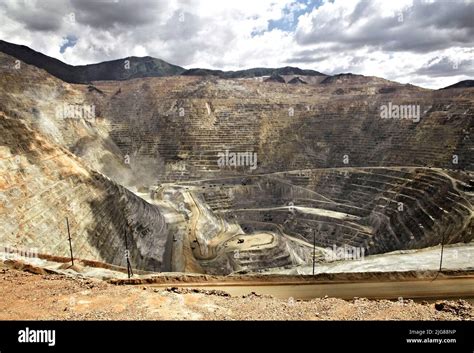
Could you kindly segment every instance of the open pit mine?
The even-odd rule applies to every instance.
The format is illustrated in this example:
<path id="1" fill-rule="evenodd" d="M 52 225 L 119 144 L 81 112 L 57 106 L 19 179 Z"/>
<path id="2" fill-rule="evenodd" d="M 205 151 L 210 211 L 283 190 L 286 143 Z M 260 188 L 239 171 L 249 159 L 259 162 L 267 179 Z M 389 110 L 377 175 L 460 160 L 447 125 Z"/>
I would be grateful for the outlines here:
<path id="1" fill-rule="evenodd" d="M 131 58 L 75 68 L 21 46 L 0 42 L 0 245 L 5 249 L 34 249 L 43 257 L 68 259 L 72 247 L 74 258 L 126 268 L 128 263 L 136 273 L 173 272 L 220 275 L 260 273 L 311 273 L 313 266 L 319 272 L 343 265 L 345 271 L 363 271 L 368 260 L 387 258 L 371 270 L 400 271 L 413 258 L 413 270 L 425 267 L 424 253 L 434 252 L 432 270 L 439 265 L 439 245 L 445 246 L 447 266 L 472 270 L 474 261 L 473 207 L 474 195 L 474 146 L 471 133 L 474 125 L 474 89 L 470 83 L 435 91 L 379 78 L 348 74 L 330 76 L 314 71 L 289 68 L 228 72 L 184 69 L 152 58 Z M 390 256 L 403 256 L 407 259 L 389 262 Z M 70 226 L 71 246 L 69 242 L 66 217 Z"/>

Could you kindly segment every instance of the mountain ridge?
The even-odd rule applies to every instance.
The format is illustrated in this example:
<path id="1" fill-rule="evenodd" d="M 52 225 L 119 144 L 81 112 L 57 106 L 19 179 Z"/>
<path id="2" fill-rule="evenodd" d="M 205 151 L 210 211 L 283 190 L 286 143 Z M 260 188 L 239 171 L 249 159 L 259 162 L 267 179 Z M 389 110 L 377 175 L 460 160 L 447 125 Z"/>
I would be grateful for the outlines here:
<path id="1" fill-rule="evenodd" d="M 44 70 L 65 82 L 80 84 L 89 84 L 94 81 L 121 81 L 138 78 L 153 77 L 192 76 L 212 76 L 223 79 L 230 79 L 287 76 L 295 76 L 288 78 L 288 82 L 299 76 L 311 77 L 313 83 L 317 82 L 323 84 L 340 83 L 349 81 L 365 81 L 375 79 L 391 81 L 383 78 L 350 73 L 341 73 L 333 75 L 328 75 L 315 70 L 304 69 L 288 66 L 276 68 L 269 68 L 259 67 L 241 70 L 232 70 L 228 71 L 202 68 L 196 68 L 186 69 L 180 66 L 169 63 L 161 59 L 148 56 L 141 57 L 133 56 L 85 65 L 71 65 L 25 46 L 5 41 L 0 39 L 0 51 L 26 63 Z M 461 87 L 471 87 L 473 80 L 464 80 L 441 89 L 445 89 Z"/>
<path id="2" fill-rule="evenodd" d="M 474 80 L 463 80 L 453 84 L 442 88 L 439 90 L 443 90 L 457 88 L 467 88 L 474 87 Z"/>
<path id="3" fill-rule="evenodd" d="M 177 76 L 181 75 L 186 76 L 214 76 L 231 79 L 240 78 L 248 78 L 277 75 L 293 75 L 316 76 L 326 77 L 327 75 L 314 70 L 307 70 L 289 66 L 277 68 L 264 68 L 260 67 L 241 70 L 229 71 L 217 70 L 201 68 L 195 68 L 187 69 L 150 56 L 139 57 L 133 56 L 97 63 L 85 65 L 70 65 L 61 61 L 34 50 L 27 46 L 11 43 L 6 41 L 0 40 L 0 51 L 16 58 L 26 63 L 45 70 L 54 76 L 68 83 L 78 83 L 85 84 L 95 81 L 118 80 L 124 80 L 136 78 L 149 77 Z"/>
<path id="4" fill-rule="evenodd" d="M 176 65 L 170 64 L 160 59 L 154 58 L 147 56 L 139 58 L 133 56 L 94 64 L 73 66 L 51 57 L 36 51 L 26 46 L 15 44 L 0 40 L 0 51 L 36 67 L 43 69 L 52 75 L 68 83 L 79 83 L 86 84 L 94 81 L 117 80 L 122 80 L 146 77 L 157 77 L 178 75 L 185 71 L 185 69 Z M 133 58 L 138 60 L 131 60 L 127 63 L 126 61 Z"/>

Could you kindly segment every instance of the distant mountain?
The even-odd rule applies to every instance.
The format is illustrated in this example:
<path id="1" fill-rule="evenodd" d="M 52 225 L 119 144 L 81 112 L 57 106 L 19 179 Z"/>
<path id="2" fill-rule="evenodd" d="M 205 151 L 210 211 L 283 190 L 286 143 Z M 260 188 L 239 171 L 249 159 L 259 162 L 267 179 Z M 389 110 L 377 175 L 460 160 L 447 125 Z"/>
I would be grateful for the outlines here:
<path id="1" fill-rule="evenodd" d="M 192 69 L 186 70 L 180 75 L 187 76 L 211 76 L 224 77 L 226 73 L 224 71 L 220 70 L 203 69 L 199 68 L 194 68 Z"/>
<path id="2" fill-rule="evenodd" d="M 212 70 L 195 68 L 187 70 L 181 74 L 183 75 L 190 76 L 206 76 L 210 75 L 215 76 L 222 78 L 247 78 L 267 76 L 278 75 L 291 75 L 314 76 L 328 76 L 324 74 L 317 71 L 311 70 L 305 70 L 295 67 L 283 67 L 281 68 L 255 68 L 243 70 L 233 71 Z"/>
<path id="3" fill-rule="evenodd" d="M 78 82 L 73 72 L 74 67 L 64 63 L 59 60 L 52 58 L 22 45 L 18 45 L 0 40 L 0 51 L 16 58 L 26 63 L 46 70 L 51 74 L 68 82 Z"/>
<path id="4" fill-rule="evenodd" d="M 35 51 L 25 46 L 15 44 L 0 40 L 0 51 L 16 58 L 24 62 L 45 70 L 64 81 L 71 83 L 89 83 L 93 81 L 112 80 L 124 80 L 145 77 L 154 77 L 184 75 L 185 76 L 216 76 L 220 78 L 247 78 L 278 75 L 326 76 L 326 75 L 314 70 L 305 70 L 295 67 L 269 68 L 256 68 L 234 71 L 227 71 L 196 68 L 187 70 L 179 66 L 174 65 L 153 57 L 131 57 L 89 65 L 73 66 Z"/>
<path id="5" fill-rule="evenodd" d="M 356 78 L 361 78 L 365 76 L 349 73 L 340 73 L 342 74 L 338 74 L 331 76 L 329 76 L 320 83 L 323 84 L 329 84 L 343 81 L 352 80 Z"/>
<path id="6" fill-rule="evenodd" d="M 269 78 L 265 79 L 264 83 L 265 82 L 270 82 L 285 83 L 285 79 L 281 76 L 277 74 L 273 73 Z"/>
<path id="7" fill-rule="evenodd" d="M 306 82 L 299 77 L 297 76 L 295 77 L 289 81 L 288 80 L 288 84 L 307 84 L 307 82 Z"/>
<path id="8" fill-rule="evenodd" d="M 11 43 L 0 40 L 0 51 L 16 58 L 24 62 L 45 70 L 51 74 L 69 83 L 88 83 L 92 81 L 113 80 L 124 80 L 143 77 L 154 77 L 178 75 L 185 71 L 185 68 L 170 64 L 162 60 L 150 57 L 132 57 L 89 65 L 75 66 L 69 65 L 24 46 Z"/>
<path id="9" fill-rule="evenodd" d="M 474 87 L 474 80 L 464 80 L 454 84 L 440 89 L 442 90 L 446 89 L 459 88 L 465 88 Z"/>
<path id="10" fill-rule="evenodd" d="M 379 93 L 391 93 L 395 92 L 394 86 L 400 86 L 399 83 L 382 78 L 374 76 L 367 76 L 358 74 L 345 73 L 338 74 L 324 78 L 319 84 L 326 85 L 385 85 L 386 87 L 382 89 Z"/>
<path id="11" fill-rule="evenodd" d="M 324 74 L 317 71 L 311 70 L 306 70 L 300 69 L 296 67 L 290 67 L 286 66 L 288 67 L 279 68 L 274 70 L 274 72 L 280 75 L 292 75 L 313 76 L 328 76 Z"/>

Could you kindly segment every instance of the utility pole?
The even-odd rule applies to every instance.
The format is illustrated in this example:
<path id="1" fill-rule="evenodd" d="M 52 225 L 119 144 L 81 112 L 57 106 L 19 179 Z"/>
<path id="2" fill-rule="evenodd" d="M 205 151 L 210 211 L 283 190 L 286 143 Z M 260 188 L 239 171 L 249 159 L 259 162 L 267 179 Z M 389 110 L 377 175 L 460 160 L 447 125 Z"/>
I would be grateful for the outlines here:
<path id="1" fill-rule="evenodd" d="M 128 248 L 128 244 L 127 235 L 125 232 L 125 247 L 126 245 L 125 255 L 127 263 L 127 268 L 128 278 L 130 278 L 133 276 L 133 272 L 132 267 L 130 261 L 130 252 Z"/>
<path id="2" fill-rule="evenodd" d="M 444 251 L 444 233 L 443 235 L 441 247 L 440 261 L 439 272 L 443 271 L 442 270 L 443 255 Z"/>
<path id="3" fill-rule="evenodd" d="M 314 229 L 313 234 L 313 259 L 312 266 L 313 264 L 312 271 L 313 277 L 315 274 L 315 254 L 316 238 L 316 232 Z"/>
<path id="4" fill-rule="evenodd" d="M 66 219 L 68 235 L 70 249 L 70 253 L 72 266 L 74 266 L 74 259 L 73 255 L 72 242 L 70 233 L 70 229 L 68 219 L 68 217 L 66 217 Z"/>
<path id="5" fill-rule="evenodd" d="M 438 272 L 433 280 L 433 281 L 436 280 L 440 273 L 441 273 L 442 269 L 443 254 L 444 250 L 444 232 L 442 236 L 441 250 L 440 259 L 440 263 Z"/>

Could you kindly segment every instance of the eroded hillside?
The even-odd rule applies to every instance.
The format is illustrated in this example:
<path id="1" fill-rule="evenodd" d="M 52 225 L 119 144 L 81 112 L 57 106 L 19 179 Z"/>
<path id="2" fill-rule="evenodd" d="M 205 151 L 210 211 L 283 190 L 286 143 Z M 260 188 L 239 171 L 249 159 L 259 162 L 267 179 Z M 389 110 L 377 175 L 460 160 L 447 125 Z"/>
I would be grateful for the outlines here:
<path id="1" fill-rule="evenodd" d="M 0 112 L 0 160 L 2 173 L 0 180 L 0 222 L 2 226 L 1 240 L 3 245 L 23 249 L 35 248 L 40 253 L 61 256 L 69 256 L 69 247 L 66 225 L 66 216 L 69 220 L 70 230 L 74 239 L 74 256 L 121 265 L 125 265 L 125 249 L 129 250 L 134 267 L 157 271 L 165 271 L 170 269 L 170 246 L 169 237 L 170 231 L 157 207 L 150 204 L 105 176 L 89 168 L 78 158 L 62 147 L 52 143 L 26 125 L 23 121 L 7 117 Z"/>
<path id="2" fill-rule="evenodd" d="M 65 217 L 70 218 L 76 256 L 125 266 L 125 249 L 130 249 L 132 266 L 144 270 L 226 273 L 308 265 L 313 259 L 313 240 L 317 247 L 316 261 L 328 261 L 328 248 L 347 246 L 356 248 L 366 255 L 406 249 L 417 249 L 443 243 L 470 242 L 473 238 L 473 144 L 471 136 L 473 121 L 474 88 L 464 88 L 433 91 L 376 78 L 353 75 L 324 76 L 284 75 L 285 83 L 267 82 L 262 78 L 230 79 L 201 76 L 183 76 L 95 82 L 85 85 L 68 84 L 25 62 L 15 68 L 16 59 L 0 52 L 1 195 L 1 245 L 36 247 L 46 254 L 68 256 Z M 391 106 L 418 107 L 419 111 L 404 119 L 381 115 L 383 110 Z M 240 163 L 232 163 L 232 154 L 242 153 Z M 83 108 L 78 115 L 71 107 Z"/>

